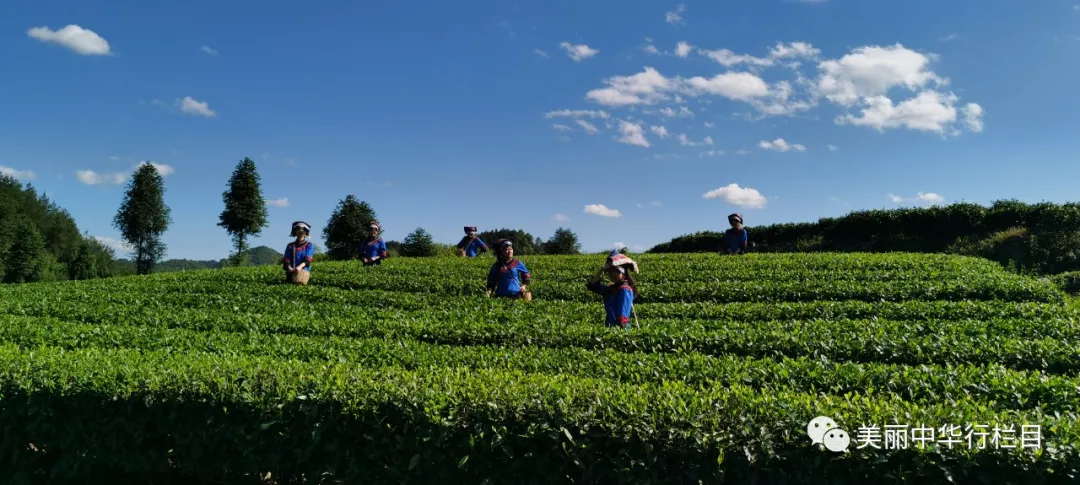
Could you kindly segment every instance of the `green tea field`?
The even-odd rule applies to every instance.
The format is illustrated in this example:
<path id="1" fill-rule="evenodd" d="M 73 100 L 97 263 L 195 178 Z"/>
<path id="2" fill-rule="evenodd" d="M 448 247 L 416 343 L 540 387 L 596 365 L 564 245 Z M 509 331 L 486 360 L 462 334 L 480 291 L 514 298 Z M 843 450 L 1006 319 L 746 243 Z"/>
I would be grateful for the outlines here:
<path id="1" fill-rule="evenodd" d="M 84 281 L 0 286 L 0 479 L 24 483 L 439 483 L 451 484 L 614 483 L 852 484 L 873 483 L 1080 483 L 1080 314 L 1053 285 L 1007 272 L 988 260 L 941 255 L 824 254 L 640 255 L 639 297 L 631 330 L 605 328 L 602 301 L 583 287 L 604 256 L 527 256 L 522 259 L 533 275 L 533 302 L 486 299 L 483 285 L 492 259 L 391 259 L 379 267 L 362 267 L 359 262 L 316 263 L 309 287 L 285 285 L 278 267 L 213 270 Z M 814 443 L 812 421 L 821 415 L 836 425 Z"/>

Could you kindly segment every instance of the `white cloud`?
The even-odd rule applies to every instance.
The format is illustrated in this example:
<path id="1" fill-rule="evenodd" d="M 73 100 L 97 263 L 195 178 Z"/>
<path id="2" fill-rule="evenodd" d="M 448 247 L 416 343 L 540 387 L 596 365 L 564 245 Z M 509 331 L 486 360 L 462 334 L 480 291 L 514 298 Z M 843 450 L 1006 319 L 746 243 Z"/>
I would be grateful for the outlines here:
<path id="1" fill-rule="evenodd" d="M 680 158 L 682 157 L 678 154 L 671 153 L 667 154 L 655 154 L 651 157 L 655 160 L 674 159 Z"/>
<path id="2" fill-rule="evenodd" d="M 621 212 L 615 209 L 611 209 L 602 204 L 593 204 L 585 206 L 584 211 L 585 213 L 604 217 L 621 217 Z"/>
<path id="3" fill-rule="evenodd" d="M 713 50 L 703 49 L 698 49 L 699 53 L 726 67 L 730 67 L 742 64 L 746 64 L 754 66 L 772 66 L 773 60 L 766 58 L 761 58 L 750 55 L 739 55 L 728 49 L 717 49 Z"/>
<path id="4" fill-rule="evenodd" d="M 216 117 L 216 112 L 210 109 L 207 102 L 200 102 L 190 97 L 186 97 L 181 100 L 177 100 L 176 102 L 180 107 L 181 112 L 191 115 L 197 116 L 212 117 Z"/>
<path id="5" fill-rule="evenodd" d="M 725 156 L 725 150 L 710 150 L 700 153 L 698 157 L 708 157 Z"/>
<path id="6" fill-rule="evenodd" d="M 660 52 L 658 48 L 651 44 L 649 44 L 644 47 L 641 49 L 645 52 L 651 54 L 659 54 Z"/>
<path id="7" fill-rule="evenodd" d="M 558 213 L 553 216 L 553 219 L 557 222 L 566 222 L 570 220 L 571 219 L 567 216 L 561 213 Z"/>
<path id="8" fill-rule="evenodd" d="M 282 198 L 270 200 L 266 200 L 266 204 L 277 207 L 288 207 L 290 204 L 289 200 L 286 196 L 286 198 Z"/>
<path id="9" fill-rule="evenodd" d="M 125 241 L 113 238 L 101 236 L 94 236 L 94 240 L 95 239 L 104 245 L 118 251 L 129 251 L 133 249 L 133 247 L 127 243 Z"/>
<path id="10" fill-rule="evenodd" d="M 764 141 L 759 142 L 759 147 L 766 150 L 770 150 L 782 152 L 787 152 L 791 150 L 802 151 L 806 151 L 806 146 L 799 144 L 790 144 L 781 138 L 777 138 L 776 140 L 770 141 Z"/>
<path id="11" fill-rule="evenodd" d="M 589 91 L 586 95 L 587 99 L 604 105 L 615 106 L 623 106 L 637 104 L 651 104 L 666 98 L 665 93 L 674 87 L 673 83 L 653 68 L 647 66 L 644 71 L 630 76 L 613 76 L 604 81 L 609 87 Z"/>
<path id="12" fill-rule="evenodd" d="M 686 118 L 695 117 L 694 113 L 685 106 L 680 106 L 678 110 L 668 107 L 662 108 L 659 112 L 661 115 L 672 118 L 678 117 L 679 118 Z"/>
<path id="13" fill-rule="evenodd" d="M 614 242 L 613 245 L 615 250 L 620 250 L 628 247 L 625 243 L 621 242 Z"/>
<path id="14" fill-rule="evenodd" d="M 704 126 L 707 128 L 712 128 L 716 126 L 715 123 L 709 122 L 704 122 Z"/>
<path id="15" fill-rule="evenodd" d="M 965 123 L 971 131 L 977 133 L 983 131 L 983 123 L 982 118 L 983 114 L 983 110 L 981 106 L 975 103 L 969 103 L 963 108 L 962 112 Z"/>
<path id="16" fill-rule="evenodd" d="M 666 12 L 665 17 L 665 21 L 670 24 L 677 25 L 685 23 L 682 16 L 686 9 L 685 4 L 679 4 L 675 10 Z"/>
<path id="17" fill-rule="evenodd" d="M 588 134 L 593 135 L 597 134 L 599 130 L 595 125 L 584 120 L 579 119 L 575 122 L 584 129 Z"/>
<path id="18" fill-rule="evenodd" d="M 949 42 L 955 40 L 959 38 L 959 35 L 955 33 L 951 33 L 939 39 L 940 41 L 945 42 Z"/>
<path id="19" fill-rule="evenodd" d="M 939 194 L 931 192 L 923 193 L 925 192 L 918 192 L 913 198 L 906 198 L 889 193 L 887 196 L 888 200 L 894 203 L 899 204 L 906 202 L 928 203 L 932 205 L 942 204 L 946 200 Z"/>
<path id="20" fill-rule="evenodd" d="M 296 161 L 294 158 L 290 157 L 284 160 L 285 163 L 290 166 L 294 166 L 296 165 Z M 265 154 L 264 156 L 264 160 L 266 158 Z"/>
<path id="21" fill-rule="evenodd" d="M 828 145 L 827 146 L 828 150 L 832 152 L 838 151 L 839 148 L 837 146 L 830 144 Z"/>
<path id="22" fill-rule="evenodd" d="M 622 136 L 618 138 L 618 141 L 622 143 L 644 147 L 649 147 L 651 146 L 643 134 L 643 130 L 641 125 L 621 120 L 619 122 L 619 130 Z"/>
<path id="23" fill-rule="evenodd" d="M 149 164 L 155 167 L 160 175 L 163 177 L 174 173 L 174 168 L 166 164 L 154 162 L 143 161 L 136 165 L 136 169 L 142 165 Z"/>
<path id="24" fill-rule="evenodd" d="M 653 207 L 661 207 L 662 205 L 663 204 L 659 201 L 651 201 L 649 205 Z"/>
<path id="25" fill-rule="evenodd" d="M 693 48 L 694 47 L 686 42 L 678 42 L 676 47 L 675 54 L 677 57 L 684 58 L 688 57 Z"/>
<path id="26" fill-rule="evenodd" d="M 28 36 L 43 42 L 60 45 L 82 55 L 111 55 L 110 46 L 107 41 L 94 32 L 76 25 L 68 25 L 57 31 L 53 31 L 47 27 L 34 27 L 27 31 Z"/>
<path id="27" fill-rule="evenodd" d="M 0 174 L 13 178 L 20 181 L 31 180 L 36 179 L 36 176 L 32 170 L 19 170 L 5 166 L 0 166 Z"/>
<path id="28" fill-rule="evenodd" d="M 651 126 L 650 131 L 654 134 L 658 136 L 662 139 L 667 139 L 670 135 L 665 126 Z"/>
<path id="29" fill-rule="evenodd" d="M 821 50 L 806 42 L 778 42 L 768 48 L 764 56 L 736 53 L 726 49 L 705 50 L 696 48 L 685 42 L 678 42 L 675 55 L 702 54 L 731 69 L 723 73 L 706 76 L 666 76 L 648 65 L 635 74 L 610 76 L 602 80 L 602 87 L 586 91 L 585 100 L 614 109 L 622 108 L 632 110 L 672 102 L 680 104 L 689 99 L 698 98 L 701 113 L 718 97 L 745 103 L 753 108 L 751 112 L 735 114 L 751 121 L 780 116 L 796 116 L 829 102 L 844 109 L 833 120 L 835 124 L 870 127 L 882 131 L 895 128 L 959 135 L 959 128 L 977 133 L 983 130 L 984 109 L 976 103 L 960 103 L 959 97 L 942 89 L 949 85 L 949 79 L 929 69 L 938 56 L 914 51 L 900 45 L 858 47 L 835 59 L 823 58 Z M 690 108 L 676 110 L 673 105 L 656 110 L 645 109 L 639 113 L 675 117 L 690 117 Z M 774 68 L 789 70 L 791 77 L 767 82 L 761 71 Z M 904 89 L 913 94 L 894 103 L 893 90 Z M 802 62 L 811 61 L 817 72 L 810 76 L 802 72 Z"/>
<path id="30" fill-rule="evenodd" d="M 747 150 L 743 149 L 741 149 L 737 151 L 736 154 L 741 156 L 745 155 L 749 155 L 751 152 Z"/>
<path id="31" fill-rule="evenodd" d="M 711 136 L 707 136 L 702 142 L 695 142 L 690 140 L 686 134 L 678 134 L 677 138 L 682 146 L 696 146 L 713 145 L 713 140 Z"/>
<path id="32" fill-rule="evenodd" d="M 560 124 L 554 124 L 553 123 L 552 128 L 560 132 L 567 132 L 572 130 L 571 126 Z"/>
<path id="33" fill-rule="evenodd" d="M 819 94 L 840 105 L 849 106 L 855 105 L 860 99 L 873 98 L 886 95 L 890 89 L 901 86 L 913 91 L 923 88 L 929 85 L 943 86 L 948 84 L 948 80 L 941 77 L 928 68 L 934 57 L 905 48 L 899 43 L 888 47 L 872 46 L 861 47 L 837 60 L 826 60 L 819 64 L 820 76 L 816 82 L 816 89 Z"/>
<path id="34" fill-rule="evenodd" d="M 584 44 L 573 45 L 568 42 L 562 42 L 559 46 L 567 51 L 567 55 L 576 62 L 592 57 L 599 53 L 599 51 Z"/>
<path id="35" fill-rule="evenodd" d="M 704 199 L 722 200 L 734 205 L 752 208 L 763 208 L 767 203 L 767 198 L 755 189 L 747 187 L 740 187 L 737 183 L 732 183 L 727 186 L 716 189 L 703 195 Z"/>
<path id="36" fill-rule="evenodd" d="M 533 52 L 540 56 L 545 58 L 549 58 L 550 57 L 548 53 L 547 52 L 540 49 L 534 49 L 534 51 Z"/>
<path id="37" fill-rule="evenodd" d="M 691 92 L 698 95 L 709 94 L 721 96 L 731 99 L 744 101 L 764 96 L 769 92 L 768 85 L 759 77 L 753 74 L 744 72 L 731 72 L 716 75 L 711 78 L 705 78 L 698 76 L 693 77 L 687 80 L 687 85 L 691 88 Z"/>
<path id="38" fill-rule="evenodd" d="M 894 105 L 892 100 L 883 95 L 865 98 L 865 107 L 861 109 L 859 116 L 848 114 L 837 117 L 835 123 L 870 127 L 882 132 L 887 129 L 903 127 L 913 130 L 955 134 L 950 128 L 957 120 L 958 114 L 954 105 L 960 98 L 950 93 L 946 94 L 929 90 L 921 92 L 914 97 Z M 970 104 L 965 110 L 966 121 L 970 129 L 981 131 L 982 127 L 981 117 L 982 111 L 978 105 Z"/>
<path id="39" fill-rule="evenodd" d="M 203 52 L 212 55 L 217 55 L 218 51 L 208 46 L 204 45 L 199 49 Z"/>
<path id="40" fill-rule="evenodd" d="M 91 170 L 81 170 L 76 172 L 77 180 L 88 185 L 95 185 L 122 184 L 127 180 L 129 175 L 121 172 L 105 174 L 99 174 Z"/>
<path id="41" fill-rule="evenodd" d="M 769 50 L 769 58 L 773 60 L 790 59 L 796 59 L 800 58 L 807 59 L 816 59 L 821 53 L 820 49 L 815 48 L 811 44 L 804 42 L 793 42 L 789 44 L 785 44 L 780 41 Z"/>
<path id="42" fill-rule="evenodd" d="M 600 110 L 572 110 L 564 109 L 562 110 L 552 111 L 544 114 L 545 118 L 550 119 L 557 117 L 567 117 L 580 118 L 585 117 L 592 118 L 607 119 L 611 116 L 607 112 Z"/>

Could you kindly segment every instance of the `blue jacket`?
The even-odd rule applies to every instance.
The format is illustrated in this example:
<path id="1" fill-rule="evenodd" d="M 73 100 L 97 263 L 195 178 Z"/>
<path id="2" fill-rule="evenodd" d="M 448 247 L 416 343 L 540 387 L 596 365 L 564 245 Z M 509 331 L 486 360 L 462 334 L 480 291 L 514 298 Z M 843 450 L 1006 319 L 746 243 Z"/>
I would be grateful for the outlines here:
<path id="1" fill-rule="evenodd" d="M 495 262 L 489 272 L 486 285 L 488 290 L 494 290 L 496 296 L 516 296 L 522 291 L 521 286 L 531 284 L 531 276 L 525 265 L 520 260 L 514 259 L 507 262 L 499 261 Z"/>
<path id="2" fill-rule="evenodd" d="M 604 286 L 601 282 L 591 282 L 587 284 L 588 290 L 600 295 L 604 298 L 604 303 L 606 314 L 606 320 L 605 322 L 607 326 L 619 326 L 623 328 L 629 328 L 629 319 L 631 315 L 632 307 L 635 296 L 633 289 L 627 283 L 616 283 Z"/>
<path id="3" fill-rule="evenodd" d="M 302 269 L 310 272 L 314 254 L 314 246 L 310 241 L 306 241 L 298 247 L 294 241 L 289 243 L 284 251 L 283 263 L 294 268 L 303 262 L 307 265 Z"/>
<path id="4" fill-rule="evenodd" d="M 745 251 L 748 243 L 748 232 L 745 228 L 739 229 L 730 228 L 725 231 L 724 237 L 725 247 L 730 250 L 740 250 Z"/>
<path id="5" fill-rule="evenodd" d="M 360 250 L 362 257 L 373 258 L 377 256 L 383 258 L 387 257 L 387 246 L 384 240 L 380 237 L 372 241 L 368 241 Z"/>
<path id="6" fill-rule="evenodd" d="M 475 257 L 481 252 L 486 251 L 487 247 L 485 243 L 478 237 L 472 238 L 467 237 L 458 243 L 458 248 L 464 250 L 467 257 Z"/>

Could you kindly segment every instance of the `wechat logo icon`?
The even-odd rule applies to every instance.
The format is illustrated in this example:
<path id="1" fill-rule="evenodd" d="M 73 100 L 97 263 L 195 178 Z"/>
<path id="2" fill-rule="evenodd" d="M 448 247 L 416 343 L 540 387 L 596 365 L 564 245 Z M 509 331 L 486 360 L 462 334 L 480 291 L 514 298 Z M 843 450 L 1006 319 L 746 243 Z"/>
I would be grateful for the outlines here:
<path id="1" fill-rule="evenodd" d="M 844 452 L 850 445 L 850 437 L 848 433 L 837 425 L 835 421 L 826 416 L 818 416 L 811 420 L 807 426 L 807 434 L 811 439 L 813 444 L 822 444 L 827 449 L 834 452 Z"/>

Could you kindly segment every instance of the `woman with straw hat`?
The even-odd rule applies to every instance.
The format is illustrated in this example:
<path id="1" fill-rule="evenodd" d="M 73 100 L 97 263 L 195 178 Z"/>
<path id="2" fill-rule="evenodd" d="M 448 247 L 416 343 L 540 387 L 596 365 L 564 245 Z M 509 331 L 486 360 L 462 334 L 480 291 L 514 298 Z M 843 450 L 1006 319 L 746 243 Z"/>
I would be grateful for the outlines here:
<path id="1" fill-rule="evenodd" d="M 297 221 L 292 224 L 291 236 L 296 237 L 295 241 L 289 243 L 285 250 L 283 260 L 283 267 L 286 273 L 285 278 L 286 282 L 302 285 L 306 285 L 310 278 L 310 273 L 314 255 L 314 245 L 309 241 L 311 227 L 307 222 Z"/>
<path id="2" fill-rule="evenodd" d="M 515 299 L 523 299 L 531 302 L 532 296 L 527 286 L 531 284 L 531 275 L 523 263 L 513 257 L 513 246 L 510 240 L 501 239 L 495 243 L 498 249 L 497 260 L 493 265 L 488 275 L 486 288 L 488 297 L 494 296 Z"/>
<path id="3" fill-rule="evenodd" d="M 636 284 L 631 274 L 638 271 L 638 264 L 615 249 L 609 255 L 604 264 L 594 275 L 586 286 L 588 290 L 603 297 L 606 316 L 605 325 L 611 327 L 629 328 L 629 320 L 632 314 L 634 301 L 638 293 Z M 601 280 L 605 272 L 611 282 L 609 285 L 604 285 Z"/>
<path id="4" fill-rule="evenodd" d="M 486 253 L 487 247 L 483 241 L 477 235 L 477 226 L 465 226 L 465 236 L 457 245 L 457 249 L 458 255 L 471 258 L 476 256 L 480 253 Z"/>
<path id="5" fill-rule="evenodd" d="M 382 260 L 388 258 L 388 251 L 386 243 L 380 236 L 380 227 L 378 223 L 372 222 L 369 227 L 370 233 L 368 240 L 360 250 L 361 256 L 364 266 L 381 265 Z"/>

